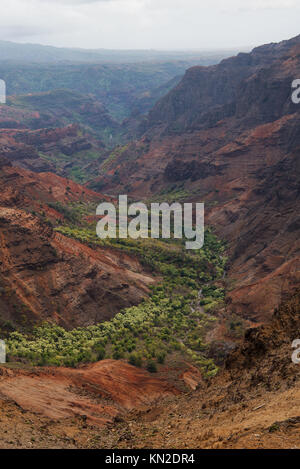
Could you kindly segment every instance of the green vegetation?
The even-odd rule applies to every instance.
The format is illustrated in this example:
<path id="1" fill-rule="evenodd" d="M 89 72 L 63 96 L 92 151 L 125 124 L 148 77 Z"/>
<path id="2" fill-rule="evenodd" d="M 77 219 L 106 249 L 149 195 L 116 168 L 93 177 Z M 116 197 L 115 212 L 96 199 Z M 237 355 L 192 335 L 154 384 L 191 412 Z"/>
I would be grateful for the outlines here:
<path id="1" fill-rule="evenodd" d="M 107 159 L 106 159 L 102 165 L 101 169 L 104 173 L 105 172 L 113 161 L 114 161 L 124 153 L 128 147 L 128 145 L 123 146 L 117 147 L 111 152 L 111 153 Z"/>
<path id="2" fill-rule="evenodd" d="M 205 334 L 214 321 L 213 311 L 220 306 L 224 298 L 224 292 L 220 286 L 214 283 L 222 277 L 226 260 L 222 243 L 208 230 L 206 236 L 204 248 L 198 251 L 189 252 L 184 249 L 182 241 L 166 240 L 110 240 L 100 240 L 92 229 L 69 226 L 64 226 L 56 229 L 67 236 L 72 237 L 95 248 L 99 246 L 121 250 L 136 255 L 147 268 L 151 270 L 152 274 L 158 276 L 158 282 L 152 289 L 150 297 L 137 306 L 128 308 L 115 316 L 112 320 L 96 325 L 67 331 L 57 325 L 46 323 L 34 328 L 33 333 L 25 336 L 19 332 L 12 332 L 7 342 L 8 356 L 11 361 L 20 360 L 39 365 L 57 365 L 74 366 L 80 363 L 91 362 L 105 358 L 126 359 L 135 366 L 145 366 L 150 372 L 156 372 L 158 364 L 164 363 L 167 358 L 175 354 L 188 358 L 203 370 L 206 376 L 216 375 L 217 368 L 211 359 L 206 358 Z M 202 288 L 202 302 L 206 313 L 199 305 L 199 292 Z"/>
<path id="3" fill-rule="evenodd" d="M 176 77 L 184 74 L 186 69 L 197 63 L 215 63 L 219 60 L 203 57 L 188 57 L 178 60 L 170 56 L 161 61 L 130 63 L 126 63 L 126 59 L 120 64 L 113 63 L 67 64 L 33 64 L 0 62 L 0 77 L 6 81 L 8 87 L 7 92 L 9 96 L 31 93 L 50 92 L 54 90 L 67 90 L 84 94 L 94 95 L 108 110 L 111 117 L 120 122 L 131 115 L 136 108 L 142 112 L 147 112 L 159 97 L 172 88 L 173 82 L 169 85 L 169 81 Z M 37 103 L 29 98 L 20 105 L 32 103 L 32 109 Z M 74 106 L 74 98 L 67 98 L 66 106 Z M 150 93 L 154 95 L 152 99 L 145 100 L 144 96 Z M 45 110 L 48 105 L 45 96 L 42 103 Z M 111 55 L 108 60 L 112 60 Z M 163 87 L 162 92 L 159 87 Z"/>
<path id="4" fill-rule="evenodd" d="M 243 319 L 236 315 L 231 315 L 228 319 L 226 323 L 227 329 L 230 335 L 235 338 L 240 338 L 244 336 L 246 328 L 245 323 Z"/>
<path id="5" fill-rule="evenodd" d="M 94 176 L 94 170 L 90 168 L 89 164 L 103 156 L 104 152 L 93 149 L 89 150 L 83 150 L 72 155 L 71 156 L 63 153 L 55 152 L 55 151 L 47 154 L 39 151 L 39 156 L 45 161 L 54 165 L 58 174 L 62 171 L 62 168 L 65 168 L 64 171 L 67 176 L 74 181 L 78 183 L 83 184 Z"/>
<path id="6" fill-rule="evenodd" d="M 153 197 L 151 198 L 151 202 L 162 202 L 173 203 L 178 201 L 183 203 L 186 199 L 190 199 L 194 195 L 199 195 L 199 188 L 195 188 L 194 191 L 191 187 L 185 188 L 186 184 L 183 182 L 178 182 L 176 183 L 170 184 L 158 193 Z"/>
<path id="7" fill-rule="evenodd" d="M 86 224 L 86 217 L 94 215 L 96 209 L 97 203 L 75 202 L 71 202 L 67 205 L 57 201 L 55 202 L 50 202 L 46 205 L 55 210 L 62 215 L 67 222 L 73 225 L 80 226 Z M 99 197 L 99 204 L 101 201 Z"/>

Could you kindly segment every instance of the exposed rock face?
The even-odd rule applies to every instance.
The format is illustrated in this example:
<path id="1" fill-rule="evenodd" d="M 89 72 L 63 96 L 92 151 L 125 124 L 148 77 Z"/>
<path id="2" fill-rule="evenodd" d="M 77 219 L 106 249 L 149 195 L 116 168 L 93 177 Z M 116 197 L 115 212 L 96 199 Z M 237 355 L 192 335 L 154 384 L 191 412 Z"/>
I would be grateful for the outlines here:
<path id="1" fill-rule="evenodd" d="M 34 412 L 52 419 L 61 420 L 72 417 L 80 416 L 84 417 L 88 424 L 102 426 L 113 422 L 116 417 L 124 415 L 128 411 L 155 404 L 161 398 L 179 394 L 177 390 L 165 381 L 154 377 L 144 371 L 120 361 L 106 360 L 95 364 L 86 366 L 79 369 L 51 368 L 36 370 L 34 374 L 26 372 L 16 372 L 0 370 L 0 388 L 1 394 L 16 402 L 23 410 Z"/>
<path id="2" fill-rule="evenodd" d="M 226 359 L 226 368 L 235 382 L 233 387 L 237 389 L 239 380 L 245 385 L 247 384 L 254 388 L 256 382 L 264 380 L 270 387 L 287 380 L 291 383 L 299 379 L 298 366 L 292 361 L 291 356 L 293 351 L 292 346 L 293 340 L 298 339 L 300 323 L 300 293 L 299 289 L 296 293 L 278 308 L 269 323 L 256 328 L 249 329 L 246 333 L 244 342 Z M 245 371 L 241 377 L 240 373 L 241 368 Z"/>
<path id="3" fill-rule="evenodd" d="M 102 142 L 94 140 L 90 135 L 82 135 L 82 131 L 77 124 L 54 128 L 44 128 L 36 130 L 26 129 L 1 129 L 0 134 L 0 154 L 10 160 L 13 165 L 36 172 L 42 172 L 49 171 L 54 172 L 63 176 L 67 176 L 73 169 L 79 166 L 84 170 L 84 165 L 82 161 L 85 152 L 89 151 L 96 155 L 101 160 L 105 148 Z"/>
<path id="4" fill-rule="evenodd" d="M 234 312 L 255 321 L 267 319 L 285 295 L 293 291 L 299 280 L 299 197 L 300 107 L 291 101 L 291 85 L 293 80 L 300 76 L 300 37 L 291 40 L 254 49 L 250 54 L 240 54 L 212 67 L 195 67 L 189 70 L 179 85 L 157 104 L 150 113 L 141 139 L 127 148 L 126 152 L 105 166 L 105 174 L 96 180 L 103 191 L 114 194 L 126 192 L 133 197 L 140 198 L 169 193 L 185 193 L 186 200 L 206 202 L 206 223 L 214 226 L 220 236 L 229 241 L 230 255 L 228 281 L 231 287 L 227 300 L 228 311 Z"/>
<path id="5" fill-rule="evenodd" d="M 288 41 L 284 41 L 278 44 L 271 44 L 256 48 L 249 54 L 241 53 L 234 57 L 224 60 L 218 65 L 207 67 L 194 67 L 188 70 L 183 79 L 170 93 L 160 100 L 150 112 L 147 121 L 142 128 L 143 132 L 148 131 L 150 135 L 165 134 L 181 134 L 186 131 L 190 132 L 199 129 L 212 127 L 220 120 L 228 117 L 235 116 L 242 120 L 247 126 L 274 120 L 282 115 L 283 109 L 288 113 L 293 107 L 289 99 L 291 87 L 290 74 L 298 59 L 300 36 Z"/>
<path id="6" fill-rule="evenodd" d="M 167 181 L 174 182 L 180 182 L 186 180 L 197 181 L 195 180 L 204 179 L 208 177 L 213 177 L 219 174 L 222 174 L 222 168 L 226 168 L 226 165 L 221 166 L 216 166 L 211 163 L 207 163 L 194 160 L 190 161 L 183 161 L 179 159 L 175 159 L 168 164 L 164 172 L 164 176 Z"/>
<path id="7" fill-rule="evenodd" d="M 53 173 L 36 173 L 12 166 L 12 162 L 5 158 L 0 157 L 0 166 L 1 170 L 0 177 L 1 188 L 0 199 L 0 205 L 7 207 L 16 207 L 22 209 L 33 210 L 37 209 L 45 211 L 48 216 L 51 215 L 51 210 L 47 204 L 53 202 L 58 202 L 65 204 L 78 201 L 89 202 L 97 202 L 100 200 L 111 200 L 111 198 L 92 191 L 68 179 L 63 178 Z M 55 211 L 55 215 L 59 218 L 59 214 Z"/>

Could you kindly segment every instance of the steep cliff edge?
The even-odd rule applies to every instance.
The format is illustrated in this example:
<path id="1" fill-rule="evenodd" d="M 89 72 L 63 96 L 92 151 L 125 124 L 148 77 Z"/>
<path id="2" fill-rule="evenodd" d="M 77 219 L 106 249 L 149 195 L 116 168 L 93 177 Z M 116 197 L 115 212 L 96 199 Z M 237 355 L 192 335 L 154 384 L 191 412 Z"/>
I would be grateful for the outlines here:
<path id="1" fill-rule="evenodd" d="M 234 57 L 222 60 L 220 64 L 208 67 L 194 67 L 188 70 L 180 83 L 154 106 L 140 130 L 142 133 L 146 132 L 150 135 L 176 135 L 201 129 L 213 127 L 219 120 L 233 116 L 241 118 L 244 125 L 255 124 L 274 120 L 278 116 L 278 112 L 282 113 L 281 107 L 285 105 L 290 91 L 291 81 L 286 80 L 287 90 L 283 86 L 284 77 L 282 73 L 278 76 L 273 71 L 279 66 L 282 72 L 281 64 L 287 61 L 290 66 L 290 72 L 293 65 L 292 57 L 296 58 L 299 53 L 300 35 L 290 40 L 258 47 L 250 53 L 241 53 Z M 261 108 L 257 108 L 260 99 Z M 288 106 L 287 111 L 292 108 L 292 106 Z M 272 99 L 276 93 L 276 100 Z M 249 94 L 251 99 L 249 104 Z"/>
<path id="2" fill-rule="evenodd" d="M 154 197 L 162 201 L 204 201 L 206 205 L 206 223 L 213 226 L 220 237 L 226 240 L 229 246 L 227 313 L 236 313 L 252 321 L 258 322 L 266 320 L 286 295 L 293 292 L 299 281 L 299 157 L 300 153 L 299 128 L 300 122 L 299 113 L 300 107 L 292 102 L 292 81 L 300 75 L 300 36 L 291 40 L 256 48 L 249 54 L 240 54 L 212 67 L 195 67 L 189 70 L 179 85 L 157 104 L 149 114 L 142 138 L 108 160 L 99 169 L 100 176 L 87 185 L 114 194 L 126 192 L 136 199 L 150 199 Z"/>

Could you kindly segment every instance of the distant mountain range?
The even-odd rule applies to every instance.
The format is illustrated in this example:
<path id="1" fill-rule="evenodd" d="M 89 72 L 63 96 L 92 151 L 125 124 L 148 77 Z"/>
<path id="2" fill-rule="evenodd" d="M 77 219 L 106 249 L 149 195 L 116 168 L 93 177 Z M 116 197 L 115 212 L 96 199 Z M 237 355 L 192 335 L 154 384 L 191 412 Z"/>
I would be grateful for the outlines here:
<path id="1" fill-rule="evenodd" d="M 18 95 L 30 93 L 37 93 L 60 89 L 66 89 L 84 94 L 92 94 L 105 105 L 113 118 L 120 122 L 133 114 L 134 120 L 138 114 L 148 112 L 158 99 L 163 96 L 177 84 L 188 68 L 198 65 L 212 65 L 234 53 L 234 51 L 170 51 L 136 50 L 129 51 L 100 49 L 96 50 L 72 49 L 30 44 L 19 44 L 0 40 L 0 78 L 6 81 L 7 95 Z M 134 122 L 129 124 L 134 128 Z"/>
<path id="2" fill-rule="evenodd" d="M 36 44 L 22 44 L 6 41 L 0 41 L 0 61 L 43 63 L 73 62 L 84 63 L 126 63 L 168 61 L 194 61 L 199 64 L 199 61 L 205 65 L 217 62 L 224 56 L 232 55 L 238 50 L 215 50 L 209 51 L 205 50 L 185 51 L 167 51 L 145 50 L 120 50 L 98 49 L 61 48 Z"/>

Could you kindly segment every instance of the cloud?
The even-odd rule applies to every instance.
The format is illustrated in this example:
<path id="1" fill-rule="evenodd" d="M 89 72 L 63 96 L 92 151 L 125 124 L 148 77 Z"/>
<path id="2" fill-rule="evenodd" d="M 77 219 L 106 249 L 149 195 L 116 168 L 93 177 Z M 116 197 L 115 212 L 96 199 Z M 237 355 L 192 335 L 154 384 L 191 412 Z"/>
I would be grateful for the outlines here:
<path id="1" fill-rule="evenodd" d="M 38 0 L 38 1 L 46 3 L 51 3 L 55 2 L 61 4 L 73 5 L 86 4 L 94 3 L 99 2 L 108 2 L 117 1 L 115 0 Z"/>
<path id="2" fill-rule="evenodd" d="M 290 8 L 294 8 L 298 6 L 298 0 L 254 0 L 251 2 L 248 1 L 244 3 L 248 9 L 275 9 Z"/>
<path id="3" fill-rule="evenodd" d="M 5 25 L 1 26 L 1 38 L 10 40 L 14 39 L 17 40 L 22 39 L 28 36 L 34 37 L 34 36 L 38 37 L 43 34 L 48 34 L 52 31 L 49 29 L 45 29 L 45 27 L 40 27 L 37 25 L 31 26 L 33 25 L 10 24 L 12 25 Z"/>
<path id="4" fill-rule="evenodd" d="M 36 42 L 61 46 L 95 48 L 125 48 L 192 49 L 235 47 L 252 45 L 285 39 L 297 35 L 299 31 L 298 21 L 300 5 L 298 0 L 225 0 L 211 0 L 207 2 L 196 0 L 9 0 L 0 15 L 0 38 L 20 42 Z"/>

